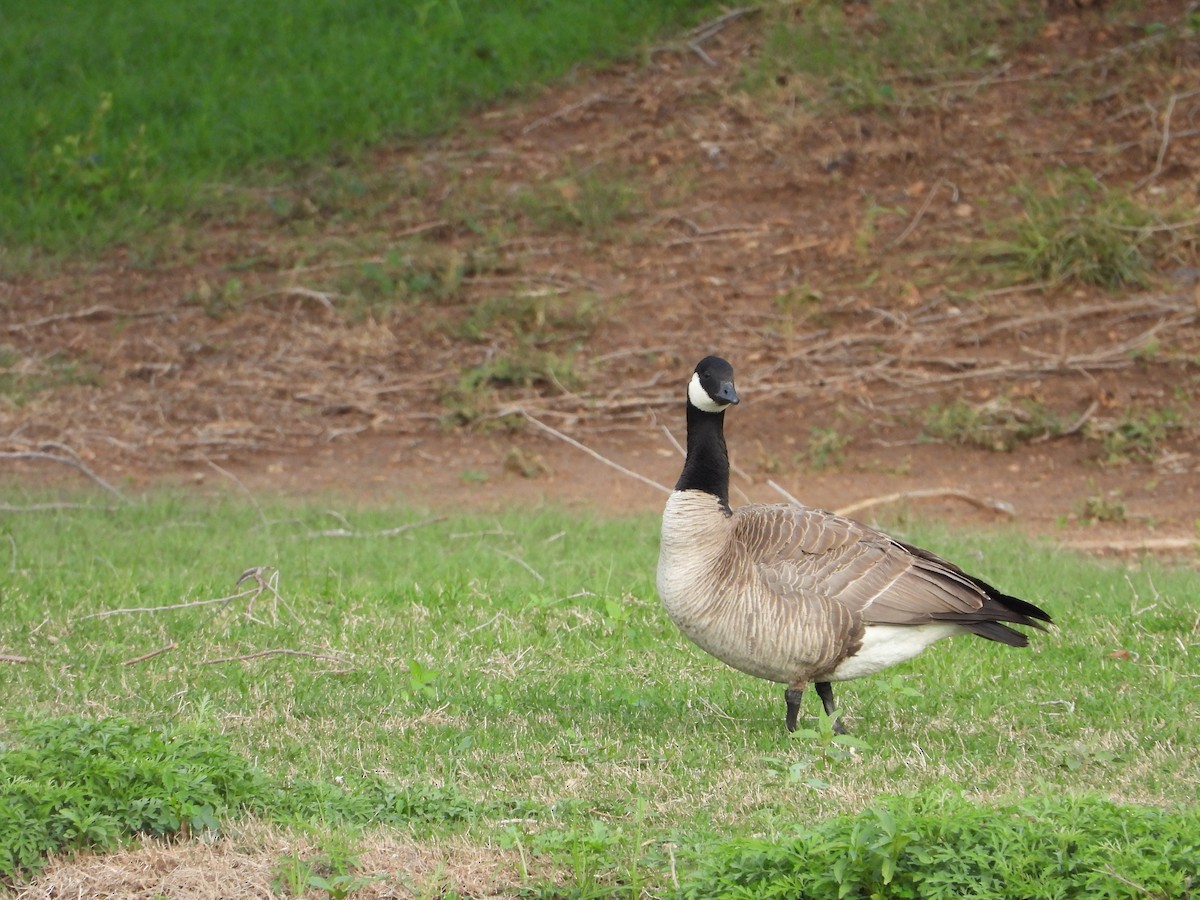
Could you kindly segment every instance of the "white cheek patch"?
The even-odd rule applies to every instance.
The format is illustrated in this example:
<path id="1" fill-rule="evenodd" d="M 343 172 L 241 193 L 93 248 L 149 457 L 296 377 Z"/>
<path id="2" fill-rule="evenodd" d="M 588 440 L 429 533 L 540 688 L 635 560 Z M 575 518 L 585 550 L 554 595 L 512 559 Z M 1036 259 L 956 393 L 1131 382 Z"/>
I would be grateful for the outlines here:
<path id="1" fill-rule="evenodd" d="M 711 413 L 719 412 L 727 407 L 728 403 L 719 403 L 713 400 L 701 384 L 698 373 L 694 373 L 688 385 L 688 398 L 692 405 L 703 411 Z"/>

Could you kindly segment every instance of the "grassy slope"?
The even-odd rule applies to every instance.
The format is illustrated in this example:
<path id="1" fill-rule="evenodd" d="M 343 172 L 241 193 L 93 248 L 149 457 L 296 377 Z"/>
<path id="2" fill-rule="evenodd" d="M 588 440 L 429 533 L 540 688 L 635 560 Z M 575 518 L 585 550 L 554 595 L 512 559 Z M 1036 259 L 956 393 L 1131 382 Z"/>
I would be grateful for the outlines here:
<path id="1" fill-rule="evenodd" d="M 244 169 L 267 163 L 303 164 L 331 153 L 355 151 L 388 135 L 427 135 L 448 127 L 463 110 L 564 74 L 581 60 L 601 60 L 624 54 L 667 25 L 685 21 L 706 5 L 695 0 L 619 0 L 599 6 L 578 0 L 520 0 L 499 5 L 478 0 L 432 0 L 410 4 L 292 0 L 248 4 L 225 0 L 192 4 L 135 0 L 120 4 L 27 4 L 17 13 L 0 10 L 0 70 L 5 72 L 5 107 L 0 140 L 0 239 L 60 242 L 81 236 L 98 220 L 115 227 L 150 209 L 177 208 L 201 184 L 235 176 Z"/>
<path id="2" fill-rule="evenodd" d="M 654 592 L 656 521 L 600 522 L 559 513 L 429 522 L 411 512 L 354 511 L 344 520 L 317 507 L 267 509 L 157 498 L 112 512 L 72 511 L 9 518 L 3 525 L 10 551 L 0 651 L 32 657 L 33 664 L 6 667 L 6 722 L 73 714 L 191 725 L 227 741 L 269 775 L 365 786 L 374 772 L 398 787 L 450 786 L 479 805 L 466 830 L 484 845 L 500 834 L 551 854 L 579 855 L 577 835 L 587 835 L 600 877 L 619 877 L 640 856 L 656 879 L 664 877 L 661 841 L 700 847 L 728 834 L 783 833 L 796 824 L 868 807 L 888 795 L 1005 800 L 1095 792 L 1117 800 L 1156 804 L 1195 803 L 1200 721 L 1196 694 L 1195 573 L 1152 566 L 1132 572 L 1030 547 L 1016 538 L 969 539 L 913 534 L 1008 589 L 1046 604 L 1061 626 L 1024 653 L 965 638 L 871 680 L 844 685 L 839 695 L 859 744 L 841 745 L 820 730 L 815 696 L 805 709 L 812 729 L 791 739 L 783 732 L 781 690 L 731 671 L 686 644 L 660 610 Z M 270 563 L 279 566 L 281 599 L 85 619 L 91 613 L 227 596 L 244 568 Z M 336 657 L 275 656 L 205 665 L 206 661 L 279 649 Z M 121 663 L 172 643 L 177 647 L 140 664 Z M 317 536 L 347 526 L 362 537 Z M 402 524 L 417 525 L 397 535 L 369 535 Z"/>

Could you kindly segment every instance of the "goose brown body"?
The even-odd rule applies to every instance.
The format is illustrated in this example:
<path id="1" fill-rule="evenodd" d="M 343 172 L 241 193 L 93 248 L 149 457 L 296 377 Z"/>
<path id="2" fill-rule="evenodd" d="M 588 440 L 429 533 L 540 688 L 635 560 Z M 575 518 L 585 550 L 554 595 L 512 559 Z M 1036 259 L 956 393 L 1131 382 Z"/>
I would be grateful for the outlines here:
<path id="1" fill-rule="evenodd" d="M 788 685 L 788 728 L 794 728 L 799 695 L 810 681 L 816 684 L 828 713 L 834 712 L 830 682 L 866 676 L 910 658 L 942 638 L 967 632 L 1014 646 L 1026 646 L 1028 637 L 1009 625 L 1040 627 L 1051 618 L 1035 605 L 1003 593 L 938 556 L 899 541 L 878 530 L 823 510 L 788 504 L 752 505 L 732 510 L 728 503 L 728 457 L 723 434 L 724 407 L 737 402 L 730 365 L 712 356 L 699 364 L 688 390 L 688 452 L 683 473 L 664 510 L 657 585 L 665 610 L 685 636 L 720 660 L 747 674 Z"/>

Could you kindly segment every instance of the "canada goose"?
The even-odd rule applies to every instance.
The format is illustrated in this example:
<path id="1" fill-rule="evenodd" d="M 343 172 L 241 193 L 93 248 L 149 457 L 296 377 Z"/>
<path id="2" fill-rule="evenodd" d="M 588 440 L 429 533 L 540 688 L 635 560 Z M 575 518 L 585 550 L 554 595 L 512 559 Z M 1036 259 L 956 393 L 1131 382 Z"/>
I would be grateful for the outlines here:
<path id="1" fill-rule="evenodd" d="M 1005 594 L 932 553 L 904 543 L 870 527 L 826 511 L 786 504 L 752 505 L 731 510 L 728 497 L 729 459 L 723 429 L 725 408 L 739 402 L 731 364 L 712 355 L 699 362 L 687 386 L 687 448 L 683 470 L 664 510 L 656 587 L 667 612 L 686 637 L 711 654 L 741 672 L 786 685 L 786 728 L 794 732 L 803 689 L 812 681 L 828 717 L 836 714 L 831 682 L 860 678 L 911 658 L 937 640 L 968 632 L 1015 647 L 1027 646 L 1028 637 L 1003 622 L 1043 628 L 1052 618 L 1038 606 Z M 845 732 L 835 718 L 834 731 Z"/>

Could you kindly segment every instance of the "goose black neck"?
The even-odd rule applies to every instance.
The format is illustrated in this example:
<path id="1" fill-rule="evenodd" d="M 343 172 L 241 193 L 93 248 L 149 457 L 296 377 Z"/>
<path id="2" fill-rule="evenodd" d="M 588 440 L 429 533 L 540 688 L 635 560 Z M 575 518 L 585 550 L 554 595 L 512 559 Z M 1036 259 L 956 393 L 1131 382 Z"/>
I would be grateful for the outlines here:
<path id="1" fill-rule="evenodd" d="M 725 509 L 729 511 L 729 457 L 723 432 L 724 412 L 704 412 L 688 402 L 687 407 L 687 454 L 681 475 L 674 490 L 701 490 L 718 498 Z"/>

